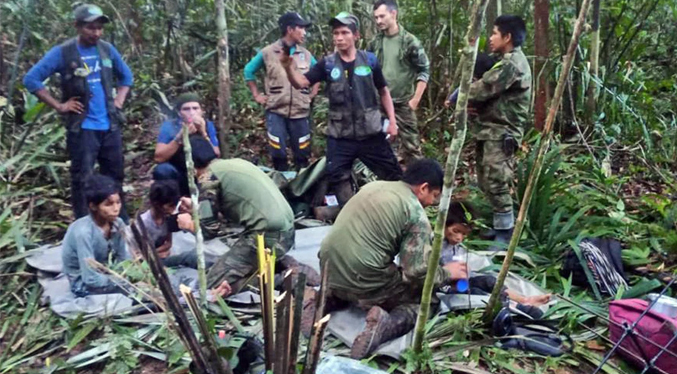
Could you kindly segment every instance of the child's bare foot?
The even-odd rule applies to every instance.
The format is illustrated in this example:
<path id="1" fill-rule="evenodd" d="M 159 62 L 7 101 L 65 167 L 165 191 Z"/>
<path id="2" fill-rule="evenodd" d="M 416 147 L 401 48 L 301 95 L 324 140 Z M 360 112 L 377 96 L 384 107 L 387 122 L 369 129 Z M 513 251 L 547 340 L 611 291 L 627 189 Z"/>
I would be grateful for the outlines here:
<path id="1" fill-rule="evenodd" d="M 550 300 L 551 298 L 551 294 L 546 294 L 544 295 L 539 295 L 527 297 L 524 297 L 523 302 L 522 300 L 521 304 L 535 306 L 539 306 L 547 304 Z"/>

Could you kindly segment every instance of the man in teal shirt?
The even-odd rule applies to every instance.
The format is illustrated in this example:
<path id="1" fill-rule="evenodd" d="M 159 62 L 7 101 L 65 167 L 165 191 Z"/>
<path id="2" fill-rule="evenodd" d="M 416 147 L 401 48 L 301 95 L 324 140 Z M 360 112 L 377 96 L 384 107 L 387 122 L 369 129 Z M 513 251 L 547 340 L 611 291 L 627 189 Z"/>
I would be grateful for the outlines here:
<path id="1" fill-rule="evenodd" d="M 317 93 L 319 84 L 311 88 L 296 89 L 291 86 L 279 61 L 279 56 L 282 52 L 284 45 L 291 46 L 290 54 L 296 63 L 296 69 L 301 73 L 307 72 L 316 62 L 315 58 L 301 45 L 305 40 L 306 28 L 312 24 L 305 20 L 297 12 L 289 12 L 280 17 L 278 22 L 282 35 L 281 39 L 265 47 L 246 65 L 244 70 L 245 80 L 256 102 L 265 106 L 269 152 L 276 170 L 284 171 L 288 169 L 286 149 L 287 145 L 291 146 L 294 156 L 294 160 L 297 170 L 307 166 L 311 151 L 311 134 L 309 120 L 311 101 Z M 265 66 L 264 93 L 258 92 L 255 73 Z"/>

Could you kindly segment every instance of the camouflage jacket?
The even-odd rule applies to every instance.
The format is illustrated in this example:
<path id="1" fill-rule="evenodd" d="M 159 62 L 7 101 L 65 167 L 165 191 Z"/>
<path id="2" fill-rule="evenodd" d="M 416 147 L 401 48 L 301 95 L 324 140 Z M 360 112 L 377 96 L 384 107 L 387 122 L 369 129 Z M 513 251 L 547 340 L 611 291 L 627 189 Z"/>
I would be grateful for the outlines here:
<path id="1" fill-rule="evenodd" d="M 407 31 L 399 24 L 399 31 L 398 36 L 400 41 L 397 60 L 392 66 L 388 61 L 384 61 L 384 38 L 386 37 L 384 33 L 380 33 L 372 40 L 368 44 L 367 50 L 374 53 L 377 56 L 392 95 L 395 102 L 404 102 L 409 100 L 415 91 L 414 84 L 419 81 L 428 82 L 430 75 L 430 65 L 428 57 L 421 43 L 417 37 Z"/>
<path id="2" fill-rule="evenodd" d="M 468 100 L 483 109 L 479 113 L 479 131 L 477 135 L 477 140 L 501 140 L 506 133 L 521 141 L 525 127 L 530 119 L 529 111 L 531 96 L 531 83 L 532 79 L 530 66 L 521 48 L 517 47 L 512 52 L 504 54 L 501 60 L 497 63 L 478 80 L 471 84 Z"/>

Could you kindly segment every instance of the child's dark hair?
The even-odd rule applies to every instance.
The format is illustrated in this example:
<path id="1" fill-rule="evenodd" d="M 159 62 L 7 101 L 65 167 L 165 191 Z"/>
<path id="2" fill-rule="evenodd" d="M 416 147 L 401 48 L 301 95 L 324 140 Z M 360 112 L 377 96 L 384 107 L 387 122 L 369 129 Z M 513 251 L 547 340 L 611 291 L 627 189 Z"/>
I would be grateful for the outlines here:
<path id="1" fill-rule="evenodd" d="M 473 207 L 470 203 L 466 202 L 452 201 L 449 206 L 448 212 L 446 220 L 446 226 L 450 226 L 454 224 L 461 224 L 469 226 L 467 227 L 472 227 L 472 222 L 475 216 L 475 211 Z"/>
<path id="2" fill-rule="evenodd" d="M 525 39 L 526 35 L 526 26 L 524 21 L 521 17 L 513 15 L 501 15 L 495 20 L 494 24 L 498 29 L 503 36 L 509 33 L 512 37 L 512 45 L 515 47 L 520 47 L 523 43 Z"/>
<path id="3" fill-rule="evenodd" d="M 193 160 L 195 167 L 199 168 L 203 168 L 209 165 L 211 161 L 217 158 L 216 154 L 211 143 L 203 137 L 199 136 L 190 136 L 190 142 L 192 150 L 192 154 Z"/>
<path id="4" fill-rule="evenodd" d="M 84 194 L 88 205 L 91 204 L 98 205 L 114 194 L 119 194 L 119 188 L 116 182 L 111 178 L 107 176 L 99 174 L 92 174 L 85 178 L 84 185 Z"/>
<path id="5" fill-rule="evenodd" d="M 431 189 L 441 189 L 443 184 L 444 173 L 440 164 L 436 160 L 430 159 L 420 159 L 414 161 L 408 165 L 406 171 L 403 176 L 402 181 L 412 186 L 416 186 L 427 182 Z"/>
<path id="6" fill-rule="evenodd" d="M 486 53 L 480 52 L 477 56 L 473 72 L 473 77 L 477 79 L 481 79 L 484 74 L 492 68 L 497 61 L 490 55 Z"/>
<path id="7" fill-rule="evenodd" d="M 181 196 L 179 190 L 178 183 L 174 180 L 163 180 L 154 182 L 151 186 L 149 196 L 151 205 L 159 207 L 167 204 L 171 204 L 173 205 L 177 204 Z"/>

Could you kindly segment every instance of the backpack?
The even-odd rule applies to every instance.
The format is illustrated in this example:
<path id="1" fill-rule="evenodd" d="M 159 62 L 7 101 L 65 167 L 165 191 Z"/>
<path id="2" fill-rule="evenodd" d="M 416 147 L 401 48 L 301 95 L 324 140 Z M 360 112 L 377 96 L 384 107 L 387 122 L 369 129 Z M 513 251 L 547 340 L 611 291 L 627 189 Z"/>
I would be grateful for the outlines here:
<path id="1" fill-rule="evenodd" d="M 559 333 L 556 328 L 555 321 L 544 320 L 539 318 L 535 319 L 528 318 L 526 310 L 519 310 L 517 316 L 513 316 L 514 311 L 505 306 L 497 315 L 492 324 L 492 332 L 494 336 L 503 338 L 499 340 L 501 349 L 516 349 L 529 352 L 533 352 L 545 356 L 558 357 L 573 350 L 574 344 L 572 340 L 568 335 Z M 526 316 L 521 318 L 520 314 Z M 568 346 L 564 343 L 568 341 Z"/>
<path id="2" fill-rule="evenodd" d="M 593 238 L 582 240 L 578 247 L 570 250 L 565 253 L 563 266 L 560 274 L 567 279 L 571 276 L 574 285 L 582 287 L 593 287 L 588 278 L 588 273 L 591 275 L 594 286 L 601 294 L 608 295 L 615 295 L 621 287 L 628 289 L 627 279 L 623 268 L 621 254 L 621 243 L 613 239 Z M 586 268 L 581 265 L 585 264 Z"/>

